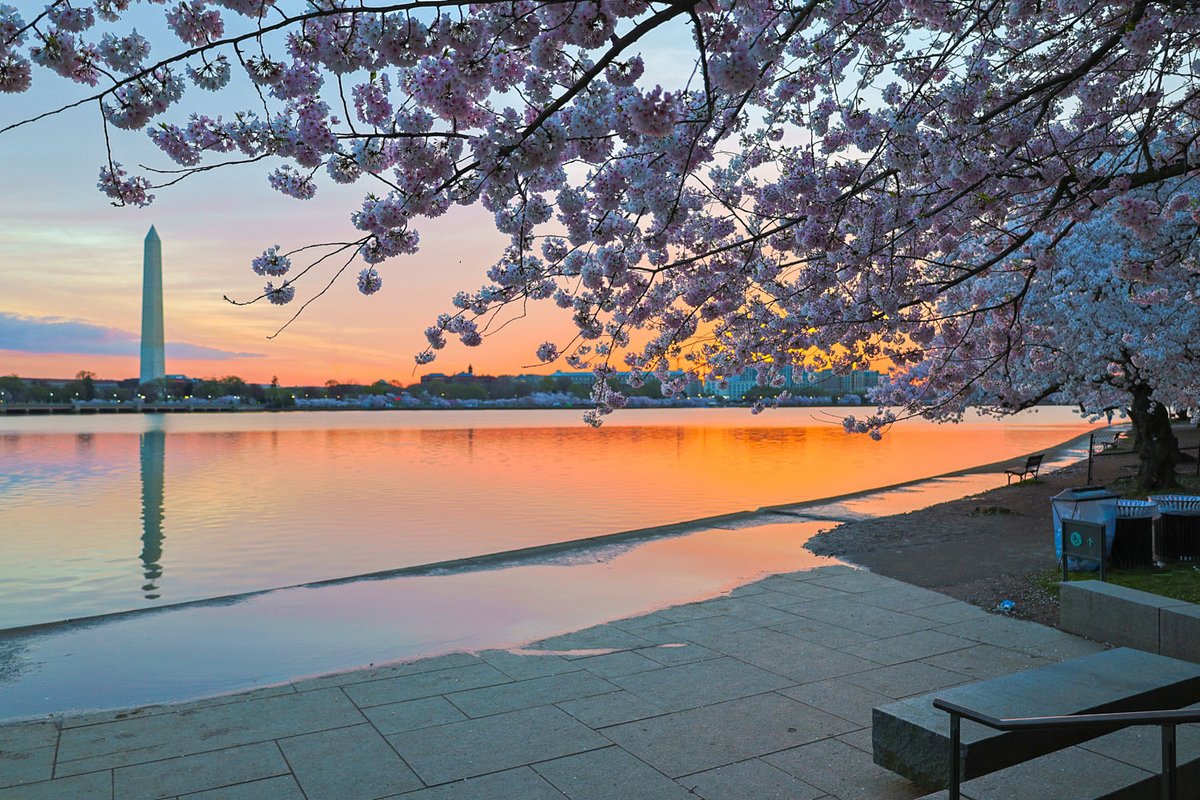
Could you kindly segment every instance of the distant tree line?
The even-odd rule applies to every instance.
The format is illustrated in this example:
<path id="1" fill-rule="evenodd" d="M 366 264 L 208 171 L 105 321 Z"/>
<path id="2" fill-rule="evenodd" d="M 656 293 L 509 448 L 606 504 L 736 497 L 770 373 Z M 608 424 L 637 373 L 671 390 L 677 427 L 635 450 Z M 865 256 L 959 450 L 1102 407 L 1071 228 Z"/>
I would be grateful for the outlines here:
<path id="1" fill-rule="evenodd" d="M 54 386 L 44 380 L 24 379 L 14 374 L 0 377 L 0 401 L 16 403 L 37 403 L 106 400 L 125 402 L 140 399 L 150 402 L 194 399 L 207 401 L 232 398 L 273 408 L 293 407 L 297 399 L 331 399 L 342 400 L 370 395 L 397 395 L 406 393 L 418 400 L 480 400 L 521 399 L 536 393 L 560 393 L 586 400 L 591 393 L 591 382 L 581 383 L 559 376 L 448 376 L 443 379 L 429 379 L 406 386 L 399 381 L 380 379 L 367 385 L 354 380 L 329 379 L 322 385 L 281 386 L 276 376 L 267 386 L 248 382 L 236 375 L 195 379 L 167 379 L 161 382 L 138 384 L 136 380 L 98 382 L 94 373 L 86 370 L 77 373 L 76 380 Z M 658 399 L 663 397 L 659 380 L 650 377 L 640 388 L 618 383 L 625 396 Z"/>

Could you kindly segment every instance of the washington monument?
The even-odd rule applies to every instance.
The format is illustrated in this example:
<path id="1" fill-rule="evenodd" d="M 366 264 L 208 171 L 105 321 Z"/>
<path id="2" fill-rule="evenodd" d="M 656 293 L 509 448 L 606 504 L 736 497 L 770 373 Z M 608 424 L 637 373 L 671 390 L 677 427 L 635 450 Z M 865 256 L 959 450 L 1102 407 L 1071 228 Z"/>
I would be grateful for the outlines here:
<path id="1" fill-rule="evenodd" d="M 160 383 L 165 377 L 164 329 L 163 321 L 162 274 L 161 242 L 155 229 L 152 225 L 144 241 L 143 297 L 142 311 L 140 383 Z"/>

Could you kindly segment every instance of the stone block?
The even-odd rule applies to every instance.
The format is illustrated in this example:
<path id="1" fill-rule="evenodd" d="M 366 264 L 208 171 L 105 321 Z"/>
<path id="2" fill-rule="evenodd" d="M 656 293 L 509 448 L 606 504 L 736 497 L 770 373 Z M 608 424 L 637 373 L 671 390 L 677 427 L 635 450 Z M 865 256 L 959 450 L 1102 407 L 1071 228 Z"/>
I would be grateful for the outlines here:
<path id="1" fill-rule="evenodd" d="M 922 630 L 844 648 L 845 652 L 884 665 L 892 665 L 966 649 L 976 645 L 974 641 L 933 630 Z"/>
<path id="2" fill-rule="evenodd" d="M 596 675 L 604 677 L 618 677 L 661 668 L 663 665 L 646 657 L 635 651 L 618 651 L 618 652 L 579 659 L 572 663 Z"/>
<path id="3" fill-rule="evenodd" d="M 672 666 L 721 657 L 722 653 L 694 644 L 687 643 L 683 644 L 674 644 L 656 645 L 639 649 L 634 651 L 664 666 Z"/>
<path id="4" fill-rule="evenodd" d="M 587 697 L 556 704 L 562 709 L 586 725 L 595 729 L 660 715 L 664 713 L 663 709 L 629 692 L 619 691 L 612 693 Z"/>
<path id="5" fill-rule="evenodd" d="M 152 800 L 238 784 L 288 774 L 288 766 L 274 743 L 267 742 L 119 768 L 113 771 L 113 783 L 115 795 L 122 800 Z"/>
<path id="6" fill-rule="evenodd" d="M 655 642 L 612 625 L 602 624 L 578 631 L 545 639 L 530 645 L 527 649 L 537 649 L 551 651 L 559 655 L 581 657 L 600 654 L 594 651 L 632 649 L 644 647 Z"/>
<path id="7" fill-rule="evenodd" d="M 685 788 L 618 747 L 610 747 L 535 764 L 532 768 L 569 798 L 587 798 L 591 800 L 692 800 L 693 796 Z"/>
<path id="8" fill-rule="evenodd" d="M 673 778 L 709 770 L 855 730 L 858 725 L 778 694 L 769 693 L 606 728 L 605 736 L 650 765 Z"/>
<path id="9" fill-rule="evenodd" d="M 613 683 L 667 711 L 678 711 L 762 693 L 785 687 L 793 683 L 788 679 L 733 658 L 719 658 L 613 678 Z"/>
<path id="10" fill-rule="evenodd" d="M 348 800 L 352 798 L 378 798 L 422 788 L 422 783 L 378 732 L 370 724 L 355 726 L 283 739 L 278 743 L 308 800 Z"/>
<path id="11" fill-rule="evenodd" d="M 0 788 L 14 785 L 46 781 L 52 779 L 55 747 L 46 747 L 33 750 L 11 751 L 0 750 Z"/>
<path id="12" fill-rule="evenodd" d="M 529 767 L 522 767 L 474 778 L 457 781 L 403 795 L 403 800 L 497 800 L 509 798 L 523 800 L 563 800 L 565 796 Z"/>
<path id="13" fill-rule="evenodd" d="M 58 725 L 48 722 L 34 722 L 9 725 L 0 727 L 0 752 L 13 752 L 53 747 L 58 743 L 59 731 Z"/>
<path id="14" fill-rule="evenodd" d="M 706 642 L 708 646 L 798 683 L 819 681 L 875 668 L 876 663 L 813 641 L 805 640 L 784 632 L 767 629 L 757 629 L 724 634 Z"/>
<path id="15" fill-rule="evenodd" d="M 850 745 L 835 739 L 829 739 L 765 756 L 765 761 L 840 800 L 898 800 L 911 797 L 913 788 L 910 782 L 872 763 L 870 755 Z"/>
<path id="16" fill-rule="evenodd" d="M 181 796 L 178 800 L 307 800 L 292 775 L 285 775 Z"/>
<path id="17" fill-rule="evenodd" d="M 704 800 L 788 800 L 814 800 L 825 797 L 825 792 L 809 785 L 760 759 L 750 759 L 682 778 L 679 782 Z"/>
<path id="18" fill-rule="evenodd" d="M 580 668 L 567 660 L 557 656 L 532 650 L 526 650 L 518 653 L 506 650 L 488 650 L 478 654 L 480 658 L 515 680 L 523 680 L 574 671 Z"/>
<path id="19" fill-rule="evenodd" d="M 112 772 L 103 771 L 0 789 L 0 800 L 64 800 L 68 798 L 87 798 L 87 800 L 112 800 Z"/>
<path id="20" fill-rule="evenodd" d="M 1156 776 L 1129 764 L 1078 748 L 1067 748 L 964 783 L 961 791 L 965 800 L 1012 800 L 1015 796 L 1025 800 L 1128 800 L 1158 796 L 1155 786 Z"/>
<path id="21" fill-rule="evenodd" d="M 1064 583 L 1060 587 L 1060 625 L 1063 630 L 1096 640 L 1155 653 L 1160 652 L 1159 612 L 1164 606 L 1177 605 L 1179 601 L 1105 582 L 1091 580 Z"/>
<path id="22" fill-rule="evenodd" d="M 958 672 L 918 661 L 879 668 L 845 676 L 842 681 L 897 699 L 961 684 L 969 680 L 967 676 Z"/>
<path id="23" fill-rule="evenodd" d="M 507 675 L 488 664 L 476 663 L 471 665 L 429 672 L 425 672 L 350 685 L 344 688 L 345 694 L 360 708 L 386 704 L 511 682 Z"/>
<path id="24" fill-rule="evenodd" d="M 430 785 L 450 782 L 607 746 L 612 744 L 558 708 L 548 706 L 516 711 L 393 735 L 386 738 L 421 778 Z"/>
<path id="25" fill-rule="evenodd" d="M 1200 606 L 1193 604 L 1183 604 L 1160 608 L 1159 627 L 1160 645 L 1159 652 L 1163 655 L 1200 664 Z"/>
<path id="26" fill-rule="evenodd" d="M 875 708 L 873 722 L 874 762 L 929 788 L 944 787 L 948 770 L 949 715 L 933 707 L 932 701 L 936 696 L 998 718 L 1180 707 L 1200 700 L 1200 666 L 1127 648 L 1120 648 L 1049 666 L 943 690 Z M 964 721 L 960 754 L 964 778 L 978 777 L 1097 736 L 1093 731 L 1002 732 Z"/>
<path id="27" fill-rule="evenodd" d="M 465 720 L 467 716 L 442 696 L 437 696 L 370 707 L 362 711 L 381 734 L 388 735 L 395 733 Z"/>
<path id="28" fill-rule="evenodd" d="M 448 700 L 470 717 L 481 717 L 520 709 L 546 705 L 579 698 L 616 691 L 618 687 L 604 679 L 585 671 L 577 671 L 455 693 L 446 696 Z"/>
<path id="29" fill-rule="evenodd" d="M 365 718 L 339 689 L 321 689 L 239 702 L 129 719 L 61 731 L 56 775 L 70 775 L 198 753 L 365 722 Z"/>
<path id="30" fill-rule="evenodd" d="M 787 609 L 797 614 L 858 632 L 871 637 L 882 638 L 937 627 L 938 622 L 854 601 L 853 595 L 838 598 L 816 601 Z"/>

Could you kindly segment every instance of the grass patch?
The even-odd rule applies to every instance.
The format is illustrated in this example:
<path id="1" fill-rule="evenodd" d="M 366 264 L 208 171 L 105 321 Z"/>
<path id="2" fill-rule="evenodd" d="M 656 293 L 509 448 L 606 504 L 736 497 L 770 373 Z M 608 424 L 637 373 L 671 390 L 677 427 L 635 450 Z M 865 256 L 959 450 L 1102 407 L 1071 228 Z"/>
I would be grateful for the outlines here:
<path id="1" fill-rule="evenodd" d="M 1003 506 L 991 505 L 986 506 L 977 506 L 970 512 L 970 516 L 1008 515 L 1013 513 L 1011 509 Z"/>
<path id="2" fill-rule="evenodd" d="M 1178 562 L 1167 564 L 1161 568 L 1110 569 L 1107 573 L 1108 582 L 1182 601 L 1200 604 L 1200 567 L 1192 563 Z M 1035 582 L 1043 590 L 1055 596 L 1060 592 L 1061 570 L 1052 570 L 1040 575 Z M 1099 580 L 1099 572 L 1072 572 L 1068 573 L 1071 580 Z"/>
<path id="3" fill-rule="evenodd" d="M 1189 471 L 1185 474 L 1177 471 L 1176 477 L 1179 487 L 1155 491 L 1151 494 L 1200 494 L 1200 477 L 1195 474 L 1195 465 L 1188 464 L 1181 467 Z M 1134 499 L 1147 499 L 1147 493 L 1137 491 L 1136 482 L 1136 476 L 1125 476 L 1111 481 L 1107 484 L 1107 488 L 1125 498 Z"/>

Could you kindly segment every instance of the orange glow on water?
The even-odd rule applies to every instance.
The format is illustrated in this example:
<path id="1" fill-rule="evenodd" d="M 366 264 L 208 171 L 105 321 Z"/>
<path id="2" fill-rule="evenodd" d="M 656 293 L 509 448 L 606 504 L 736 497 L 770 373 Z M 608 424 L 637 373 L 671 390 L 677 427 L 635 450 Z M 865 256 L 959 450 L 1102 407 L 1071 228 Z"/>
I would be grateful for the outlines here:
<path id="1" fill-rule="evenodd" d="M 598 431 L 581 424 L 578 412 L 349 412 L 138 417 L 11 417 L 0 420 L 1 546 L 6 556 L 0 571 L 0 626 L 256 590 L 500 552 L 867 490 L 1045 450 L 1089 427 L 1058 409 L 1004 423 L 986 420 L 951 427 L 915 422 L 895 426 L 881 443 L 847 434 L 809 409 L 788 409 L 753 417 L 742 409 L 623 412 Z"/>

